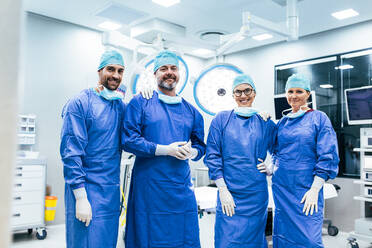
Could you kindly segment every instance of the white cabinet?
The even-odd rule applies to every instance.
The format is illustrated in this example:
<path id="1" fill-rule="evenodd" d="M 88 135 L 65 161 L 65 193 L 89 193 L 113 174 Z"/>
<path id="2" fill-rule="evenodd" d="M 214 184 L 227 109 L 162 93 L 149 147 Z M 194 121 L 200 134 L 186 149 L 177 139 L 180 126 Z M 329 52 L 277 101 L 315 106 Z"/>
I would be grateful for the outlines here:
<path id="1" fill-rule="evenodd" d="M 11 222 L 13 231 L 24 230 L 29 230 L 34 228 L 41 229 L 41 235 L 39 229 L 37 236 L 38 238 L 42 239 L 46 236 L 44 216 L 45 186 L 46 188 L 46 161 L 42 159 L 18 159 L 14 174 L 14 179 L 12 209 L 12 217 Z M 45 236 L 43 237 L 43 232 Z"/>

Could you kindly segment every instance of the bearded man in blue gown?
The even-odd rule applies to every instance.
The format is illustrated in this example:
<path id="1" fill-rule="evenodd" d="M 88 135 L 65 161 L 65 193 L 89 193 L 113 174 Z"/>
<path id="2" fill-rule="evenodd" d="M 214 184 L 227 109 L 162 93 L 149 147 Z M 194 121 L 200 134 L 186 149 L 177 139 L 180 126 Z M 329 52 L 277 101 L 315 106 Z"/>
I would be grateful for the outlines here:
<path id="1" fill-rule="evenodd" d="M 197 205 L 191 182 L 190 174 L 189 159 L 197 161 L 204 155 L 206 147 L 204 140 L 204 126 L 203 119 L 199 111 L 184 99 L 176 94 L 176 86 L 179 80 L 179 58 L 175 53 L 168 51 L 162 51 L 156 57 L 154 63 L 154 74 L 159 87 L 151 99 L 146 99 L 139 95 L 135 96 L 126 107 L 124 126 L 122 136 L 123 147 L 127 151 L 135 154 L 136 158 L 133 170 L 128 202 L 126 231 L 125 236 L 125 248 L 153 248 L 157 247 L 178 248 L 184 247 L 193 248 L 200 248 Z"/>
<path id="2" fill-rule="evenodd" d="M 116 247 L 119 222 L 120 202 L 120 173 L 121 147 L 120 136 L 124 112 L 123 92 L 118 91 L 124 72 L 124 62 L 122 57 L 117 51 L 111 50 L 103 53 L 98 69 L 99 82 L 97 87 L 86 89 L 68 101 L 63 110 L 63 124 L 61 134 L 60 152 L 64 168 L 65 188 L 66 232 L 66 238 L 67 248 L 112 248 Z"/>

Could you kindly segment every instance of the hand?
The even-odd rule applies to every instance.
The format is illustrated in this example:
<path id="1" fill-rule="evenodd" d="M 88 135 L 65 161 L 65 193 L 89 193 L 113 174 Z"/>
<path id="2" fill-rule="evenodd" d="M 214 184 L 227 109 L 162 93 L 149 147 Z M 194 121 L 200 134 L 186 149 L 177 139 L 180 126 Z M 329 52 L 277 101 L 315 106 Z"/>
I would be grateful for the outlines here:
<path id="1" fill-rule="evenodd" d="M 271 117 L 270 113 L 266 112 L 262 111 L 264 112 L 260 112 L 258 113 L 264 121 L 266 121 L 271 118 Z"/>
<path id="2" fill-rule="evenodd" d="M 78 220 L 86 223 L 86 227 L 89 226 L 90 222 L 92 218 L 92 213 L 91 206 L 88 200 L 86 191 L 84 187 L 72 190 L 76 200 L 75 213 L 76 211 L 76 217 Z"/>
<path id="3" fill-rule="evenodd" d="M 178 159 L 182 160 L 186 160 L 187 159 L 186 155 L 182 152 L 180 148 L 188 143 L 185 141 L 181 141 L 183 142 L 177 142 L 171 143 L 171 144 L 167 146 L 167 155 L 175 157 Z M 182 149 L 183 152 L 185 149 Z"/>
<path id="4" fill-rule="evenodd" d="M 318 201 L 319 189 L 312 187 L 307 191 L 303 197 L 301 201 L 301 203 L 304 203 L 303 213 L 307 214 L 306 215 L 306 217 L 309 213 L 310 211 L 310 215 L 312 215 L 315 208 L 315 212 L 318 212 Z"/>
<path id="5" fill-rule="evenodd" d="M 179 150 L 181 153 L 185 158 L 186 159 L 191 159 L 195 158 L 198 154 L 198 153 L 197 149 L 193 148 L 192 149 L 191 142 L 190 140 L 186 145 L 180 147 Z"/>
<path id="6" fill-rule="evenodd" d="M 272 175 L 272 170 L 270 170 L 270 168 L 266 165 L 262 159 L 258 158 L 258 161 L 262 163 L 257 164 L 257 169 L 262 173 L 266 173 L 266 175 L 270 175 L 268 176 Z"/>
<path id="7" fill-rule="evenodd" d="M 236 207 L 235 203 L 231 194 L 228 190 L 226 186 L 224 187 L 220 187 L 218 188 L 221 205 L 223 213 L 230 217 L 234 215 L 235 214 L 235 210 L 234 208 Z"/>
<path id="8" fill-rule="evenodd" d="M 143 89 L 140 90 L 140 92 L 142 96 L 143 97 L 148 100 L 149 99 L 151 99 L 153 95 L 154 89 L 152 85 L 145 85 Z"/>
<path id="9" fill-rule="evenodd" d="M 82 198 L 80 199 L 76 199 L 76 217 L 78 220 L 86 223 L 85 226 L 88 227 L 92 218 L 92 213 L 91 206 L 87 198 Z"/>

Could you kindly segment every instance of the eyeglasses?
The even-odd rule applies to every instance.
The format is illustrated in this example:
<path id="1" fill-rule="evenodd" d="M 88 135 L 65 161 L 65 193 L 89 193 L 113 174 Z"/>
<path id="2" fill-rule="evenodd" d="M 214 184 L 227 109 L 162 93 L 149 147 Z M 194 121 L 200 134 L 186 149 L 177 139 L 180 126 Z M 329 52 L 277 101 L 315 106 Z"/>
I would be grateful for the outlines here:
<path id="1" fill-rule="evenodd" d="M 245 96 L 249 96 L 253 91 L 253 89 L 249 88 L 245 88 L 247 89 L 242 90 L 244 91 L 240 90 L 235 90 L 234 93 L 235 96 L 240 97 L 242 94 L 243 92 Z"/>

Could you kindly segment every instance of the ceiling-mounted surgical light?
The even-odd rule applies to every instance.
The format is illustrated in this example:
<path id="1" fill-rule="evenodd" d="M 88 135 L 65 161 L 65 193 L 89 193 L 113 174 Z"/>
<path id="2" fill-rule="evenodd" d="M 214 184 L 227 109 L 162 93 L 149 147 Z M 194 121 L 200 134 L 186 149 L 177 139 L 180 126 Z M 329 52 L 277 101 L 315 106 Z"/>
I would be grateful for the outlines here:
<path id="1" fill-rule="evenodd" d="M 108 30 L 112 30 L 111 31 L 119 29 L 121 26 L 121 25 L 110 21 L 106 21 L 98 25 L 98 27 Z"/>
<path id="2" fill-rule="evenodd" d="M 228 64 L 214 64 L 203 71 L 195 81 L 193 90 L 194 94 L 194 98 L 197 105 L 207 114 L 214 115 L 219 112 L 225 110 L 229 110 L 233 109 L 237 105 L 233 97 L 232 87 L 234 79 L 237 75 L 243 73 L 240 69 L 235 66 Z"/>
<path id="3" fill-rule="evenodd" d="M 338 69 L 343 70 L 350 69 L 354 68 L 354 66 L 347 64 L 343 64 L 345 65 L 342 65 L 334 68 L 337 70 Z"/>
<path id="4" fill-rule="evenodd" d="M 151 1 L 157 4 L 161 5 L 165 7 L 169 7 L 173 5 L 177 4 L 181 1 L 179 0 L 153 0 Z"/>
<path id="5" fill-rule="evenodd" d="M 266 40 L 267 39 L 271 39 L 273 36 L 270 34 L 264 33 L 266 34 L 262 34 L 258 35 L 252 37 L 252 39 L 254 39 L 258 41 Z"/>
<path id="6" fill-rule="evenodd" d="M 331 14 L 333 17 L 339 20 L 341 20 L 349 18 L 356 16 L 360 15 L 359 14 L 359 13 L 352 9 L 346 9 L 346 10 L 335 12 Z"/>

